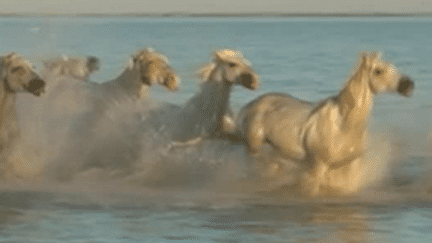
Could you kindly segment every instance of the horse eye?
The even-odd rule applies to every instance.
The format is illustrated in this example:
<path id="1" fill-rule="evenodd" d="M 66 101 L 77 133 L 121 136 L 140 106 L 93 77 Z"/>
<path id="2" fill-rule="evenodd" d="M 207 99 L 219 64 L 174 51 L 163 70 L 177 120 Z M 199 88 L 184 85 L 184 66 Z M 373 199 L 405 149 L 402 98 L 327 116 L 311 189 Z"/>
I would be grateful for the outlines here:
<path id="1" fill-rule="evenodd" d="M 237 64 L 236 63 L 232 63 L 232 62 L 228 64 L 230 68 L 231 67 L 232 68 L 237 66 Z"/>
<path id="2" fill-rule="evenodd" d="M 381 70 L 380 69 L 376 69 L 375 72 L 376 75 L 380 75 L 381 74 Z"/>
<path id="3" fill-rule="evenodd" d="M 21 67 L 20 66 L 13 68 L 11 71 L 12 73 L 20 71 L 21 71 L 25 70 Z"/>

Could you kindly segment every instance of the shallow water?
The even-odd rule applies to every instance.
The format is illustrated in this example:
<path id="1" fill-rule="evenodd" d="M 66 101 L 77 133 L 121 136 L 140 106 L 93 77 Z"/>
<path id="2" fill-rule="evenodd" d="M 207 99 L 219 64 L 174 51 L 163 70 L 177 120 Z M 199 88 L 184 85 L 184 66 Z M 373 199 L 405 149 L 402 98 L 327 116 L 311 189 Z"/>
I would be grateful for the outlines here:
<path id="1" fill-rule="evenodd" d="M 101 60 L 101 70 L 90 77 L 92 81 L 102 83 L 119 75 L 130 55 L 140 48 L 150 46 L 166 55 L 182 80 L 182 86 L 178 93 L 170 93 L 159 87 L 152 88 L 151 95 L 156 103 L 146 100 L 137 103 L 127 100 L 109 103 L 103 110 L 89 105 L 90 96 L 86 89 L 68 78 L 61 87 L 51 83 L 52 88 L 45 97 L 38 98 L 25 94 L 19 95 L 17 103 L 18 116 L 23 137 L 14 154 L 14 165 L 22 178 L 5 180 L 0 188 L 0 239 L 10 242 L 291 242 L 429 242 L 432 238 L 430 160 L 431 83 L 432 48 L 429 43 L 431 19 L 425 18 L 183 18 L 1 18 L 0 52 L 16 51 L 31 59 L 41 71 L 41 60 L 60 54 L 98 56 Z M 416 82 L 414 96 L 409 99 L 394 95 L 383 95 L 376 98 L 371 127 L 373 140 L 366 161 L 370 168 L 362 177 L 364 187 L 360 192 L 350 196 L 331 195 L 315 198 L 307 198 L 300 195 L 291 179 L 298 171 L 289 167 L 279 175 L 260 180 L 255 179 L 251 160 L 241 146 L 221 141 L 205 141 L 197 147 L 173 148 L 165 126 L 153 127 L 153 118 L 160 110 L 157 104 L 165 102 L 182 105 L 200 89 L 193 73 L 211 58 L 211 51 L 226 47 L 238 48 L 245 55 L 261 78 L 262 86 L 254 92 L 235 87 L 231 99 L 232 107 L 237 110 L 249 101 L 268 91 L 287 92 L 297 97 L 313 101 L 336 94 L 351 72 L 359 51 L 379 50 L 386 54 L 385 59 L 393 63 Z"/>

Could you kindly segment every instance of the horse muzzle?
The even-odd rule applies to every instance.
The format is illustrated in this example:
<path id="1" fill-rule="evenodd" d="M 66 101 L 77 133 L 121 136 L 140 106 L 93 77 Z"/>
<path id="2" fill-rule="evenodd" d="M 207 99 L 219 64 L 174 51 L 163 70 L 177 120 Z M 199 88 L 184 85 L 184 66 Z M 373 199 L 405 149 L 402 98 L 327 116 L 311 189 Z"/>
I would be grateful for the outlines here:
<path id="1" fill-rule="evenodd" d="M 402 76 L 402 77 L 399 82 L 397 90 L 400 94 L 406 97 L 408 97 L 412 96 L 414 88 L 414 82 L 407 76 Z"/>
<path id="2" fill-rule="evenodd" d="M 25 88 L 26 90 L 36 96 L 40 96 L 41 94 L 45 92 L 45 85 L 46 85 L 45 81 L 44 81 L 39 78 L 35 78 L 31 80 Z"/>
<path id="3" fill-rule="evenodd" d="M 175 92 L 179 90 L 180 79 L 177 76 L 173 75 L 169 75 L 164 79 L 163 84 L 167 89 L 173 92 Z"/>
<path id="4" fill-rule="evenodd" d="M 244 73 L 240 75 L 241 83 L 242 85 L 248 89 L 253 90 L 254 90 L 259 86 L 259 82 L 257 77 L 256 76 L 256 75 L 249 73 Z"/>
<path id="5" fill-rule="evenodd" d="M 141 76 L 141 81 L 144 85 L 151 86 L 152 86 L 152 82 L 151 78 L 147 76 L 143 76 L 142 78 Z"/>
<path id="6" fill-rule="evenodd" d="M 90 71 L 91 72 L 98 71 L 100 68 L 100 62 L 98 58 L 93 56 L 88 56 L 87 59 L 87 67 Z"/>

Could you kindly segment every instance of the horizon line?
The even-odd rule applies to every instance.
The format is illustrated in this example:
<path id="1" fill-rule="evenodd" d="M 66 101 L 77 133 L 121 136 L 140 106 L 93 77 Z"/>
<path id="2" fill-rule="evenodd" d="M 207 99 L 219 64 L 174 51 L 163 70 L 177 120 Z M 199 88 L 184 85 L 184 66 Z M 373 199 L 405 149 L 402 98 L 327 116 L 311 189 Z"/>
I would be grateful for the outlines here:
<path id="1" fill-rule="evenodd" d="M 210 12 L 206 13 L 190 12 L 133 12 L 111 13 L 73 13 L 39 12 L 8 12 L 6 13 L 0 13 L 0 17 L 405 17 L 432 16 L 432 12 Z"/>

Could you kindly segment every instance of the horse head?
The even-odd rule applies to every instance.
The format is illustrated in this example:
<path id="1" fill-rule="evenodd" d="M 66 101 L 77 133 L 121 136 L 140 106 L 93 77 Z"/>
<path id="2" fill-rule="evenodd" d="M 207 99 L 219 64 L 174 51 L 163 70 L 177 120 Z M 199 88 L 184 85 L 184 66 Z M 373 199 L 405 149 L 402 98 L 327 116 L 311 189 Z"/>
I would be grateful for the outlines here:
<path id="1" fill-rule="evenodd" d="M 1 78 L 5 87 L 6 91 L 13 93 L 22 92 L 26 91 L 36 96 L 40 96 L 44 92 L 45 88 L 45 82 L 38 76 L 34 70 L 33 66 L 29 61 L 25 59 L 14 52 L 0 58 L 0 66 Z"/>
<path id="2" fill-rule="evenodd" d="M 211 80 L 215 81 L 219 83 L 226 82 L 224 83 L 230 84 L 241 85 L 248 89 L 252 90 L 256 89 L 259 85 L 259 78 L 251 68 L 250 65 L 251 65 L 249 61 L 245 59 L 240 51 L 235 51 L 228 49 L 223 50 L 219 50 L 214 53 L 215 57 L 214 62 L 206 65 L 200 71 L 201 78 L 206 81 Z"/>
<path id="3" fill-rule="evenodd" d="M 360 68 L 366 76 L 370 87 L 373 93 L 397 92 L 403 96 L 408 97 L 412 95 L 414 88 L 414 83 L 407 75 L 402 75 L 396 67 L 392 64 L 382 60 L 381 58 L 382 54 L 377 52 L 371 53 L 362 53 L 361 55 Z"/>
<path id="4" fill-rule="evenodd" d="M 133 57 L 133 61 L 134 65 L 138 65 L 140 69 L 140 78 L 143 84 L 150 86 L 154 84 L 158 84 L 166 88 L 171 91 L 176 91 L 180 84 L 180 78 L 176 74 L 172 67 L 169 64 L 168 59 L 164 56 L 155 51 L 149 48 L 142 50 L 138 51 L 136 55 Z"/>

